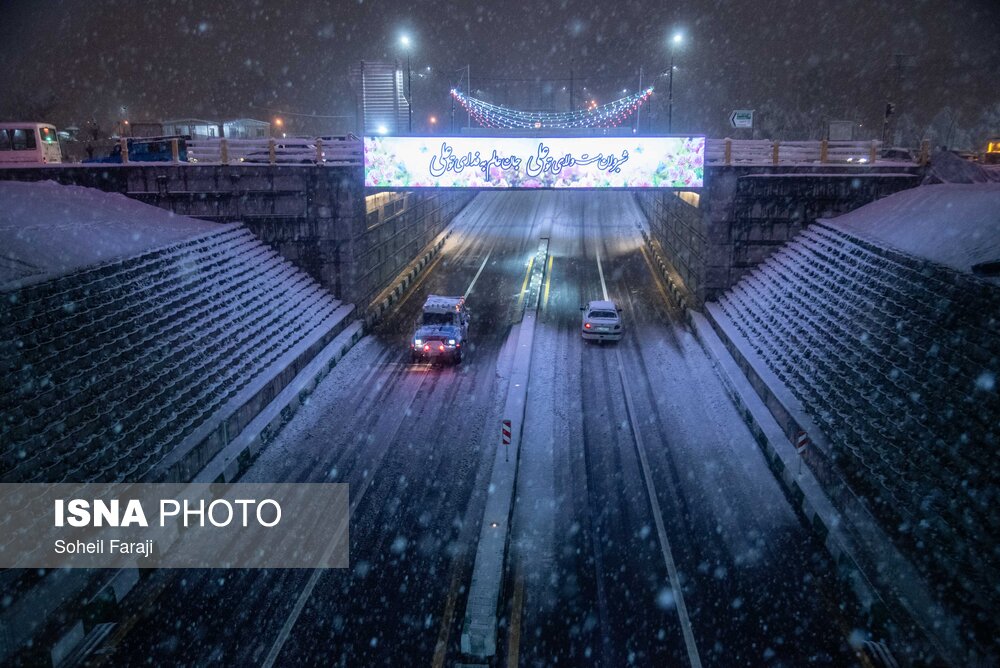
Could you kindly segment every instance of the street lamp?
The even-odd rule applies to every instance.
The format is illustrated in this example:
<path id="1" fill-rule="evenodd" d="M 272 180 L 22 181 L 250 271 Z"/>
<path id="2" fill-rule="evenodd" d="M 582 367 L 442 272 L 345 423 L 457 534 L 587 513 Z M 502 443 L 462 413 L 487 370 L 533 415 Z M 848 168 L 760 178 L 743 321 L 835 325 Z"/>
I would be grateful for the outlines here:
<path id="1" fill-rule="evenodd" d="M 408 107 L 408 133 L 412 134 L 413 101 L 412 98 L 412 73 L 410 63 L 411 53 L 410 49 L 411 43 L 409 36 L 405 34 L 400 37 L 400 44 L 407 54 L 407 87 L 408 91 L 407 95 Z"/>
<path id="2" fill-rule="evenodd" d="M 675 69 L 674 62 L 676 47 L 683 42 L 683 35 L 678 32 L 673 35 L 670 41 L 671 42 L 670 53 L 671 53 L 669 79 L 668 94 L 668 133 L 672 133 L 672 113 L 673 91 L 673 80 Z"/>

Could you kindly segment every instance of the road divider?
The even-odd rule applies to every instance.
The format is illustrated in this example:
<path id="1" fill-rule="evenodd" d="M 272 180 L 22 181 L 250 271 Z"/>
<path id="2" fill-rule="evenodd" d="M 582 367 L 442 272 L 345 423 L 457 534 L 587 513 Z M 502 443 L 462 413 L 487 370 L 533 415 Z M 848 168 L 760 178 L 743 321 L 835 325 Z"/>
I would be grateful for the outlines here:
<path id="1" fill-rule="evenodd" d="M 520 445 L 522 437 L 534 332 L 548 253 L 548 238 L 542 238 L 529 264 L 524 286 L 518 300 L 517 323 L 510 333 L 516 340 L 500 436 L 497 445 L 463 621 L 460 647 L 463 654 L 478 660 L 488 660 L 496 655 L 498 623 L 514 500 Z"/>

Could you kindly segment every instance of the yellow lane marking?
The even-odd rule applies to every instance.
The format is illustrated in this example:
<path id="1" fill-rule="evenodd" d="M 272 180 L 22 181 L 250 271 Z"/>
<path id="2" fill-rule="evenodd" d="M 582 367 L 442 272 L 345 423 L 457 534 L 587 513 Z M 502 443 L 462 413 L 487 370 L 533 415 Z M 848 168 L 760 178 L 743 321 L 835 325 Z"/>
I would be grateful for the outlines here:
<path id="1" fill-rule="evenodd" d="M 519 651 L 520 643 L 522 611 L 524 592 L 524 578 L 518 568 L 512 605 L 511 624 L 508 640 L 508 645 L 507 664 L 508 668 L 518 668 L 519 662 Z"/>
<path id="2" fill-rule="evenodd" d="M 447 654 L 448 642 L 452 621 L 462 580 L 461 575 L 463 571 L 465 562 L 464 557 L 459 557 L 453 564 L 452 576 L 444 613 L 442 619 L 432 664 L 432 668 L 443 668 Z"/>
<path id="3" fill-rule="evenodd" d="M 640 247 L 643 258 L 653 277 L 654 283 L 668 308 L 672 308 L 674 303 L 668 294 L 665 287 L 664 287 L 662 278 L 658 271 L 655 269 L 652 261 L 648 254 L 646 247 L 644 245 Z"/>
<path id="4" fill-rule="evenodd" d="M 546 281 L 544 293 L 543 308 L 547 308 L 549 298 L 550 290 L 552 269 L 554 256 L 553 255 L 549 255 L 547 271 L 546 272 Z"/>
<path id="5" fill-rule="evenodd" d="M 526 291 L 530 278 L 535 257 L 533 255 L 529 261 L 517 303 L 519 309 L 525 297 Z"/>

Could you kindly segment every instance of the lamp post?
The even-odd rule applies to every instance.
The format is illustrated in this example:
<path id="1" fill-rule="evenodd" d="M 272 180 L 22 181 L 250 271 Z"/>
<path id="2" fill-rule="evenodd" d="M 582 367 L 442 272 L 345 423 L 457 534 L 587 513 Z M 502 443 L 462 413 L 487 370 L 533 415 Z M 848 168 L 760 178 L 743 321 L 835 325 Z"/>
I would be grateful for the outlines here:
<path id="1" fill-rule="evenodd" d="M 672 133 L 672 114 L 673 92 L 673 80 L 675 69 L 674 63 L 676 46 L 682 43 L 683 37 L 681 33 L 675 33 L 671 39 L 671 43 L 670 54 L 671 52 L 668 92 L 668 133 Z"/>
<path id="2" fill-rule="evenodd" d="M 408 133 L 412 134 L 413 103 L 412 96 L 412 80 L 410 42 L 409 36 L 404 34 L 400 39 L 400 43 L 407 54 L 407 87 L 408 117 Z"/>

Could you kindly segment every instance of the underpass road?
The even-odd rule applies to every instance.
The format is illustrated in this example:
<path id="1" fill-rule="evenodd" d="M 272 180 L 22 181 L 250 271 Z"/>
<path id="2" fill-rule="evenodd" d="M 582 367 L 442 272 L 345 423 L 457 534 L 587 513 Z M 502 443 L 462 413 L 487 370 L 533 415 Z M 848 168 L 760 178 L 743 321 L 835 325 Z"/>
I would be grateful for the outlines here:
<path id="1" fill-rule="evenodd" d="M 650 269 L 636 224 L 642 216 L 629 193 L 594 193 L 587 203 L 566 193 L 552 193 L 561 203 L 553 231 L 549 300 L 538 322 L 528 396 L 535 411 L 523 446 L 512 540 L 514 571 L 526 579 L 520 629 L 513 630 L 520 665 L 550 665 L 555 658 L 602 665 L 691 665 L 633 437 L 620 377 L 626 378 L 672 556 L 677 566 L 694 639 L 702 665 L 853 665 L 858 661 L 845 642 L 853 628 L 850 595 L 840 587 L 823 549 L 792 508 L 702 350 Z M 598 253 L 609 295 L 622 307 L 627 336 L 618 344 L 585 342 L 579 334 L 581 304 L 602 297 Z"/>
<path id="2" fill-rule="evenodd" d="M 654 520 L 653 503 L 663 516 L 702 665 L 851 665 L 855 660 L 843 640 L 852 629 L 851 614 L 822 550 L 785 498 L 700 347 L 667 301 L 644 256 L 636 223 L 641 215 L 629 192 L 483 192 L 462 212 L 442 253 L 396 310 L 337 365 L 242 480 L 351 483 L 350 569 L 323 571 L 161 571 L 162 593 L 130 601 L 135 617 L 133 630 L 106 655 L 108 665 L 260 665 L 270 656 L 276 665 L 450 665 L 459 660 L 459 636 L 506 389 L 510 321 L 540 236 L 550 237 L 550 256 L 534 343 L 498 660 L 500 665 L 689 665 L 681 619 Z M 409 338 L 426 294 L 462 294 L 478 274 L 469 302 L 472 343 L 458 368 L 409 364 Z M 579 336 L 580 304 L 602 296 L 598 254 L 609 294 L 621 304 L 628 334 L 620 344 L 588 344 Z M 625 377 L 657 496 L 649 497 L 622 386 Z"/>
<path id="3" fill-rule="evenodd" d="M 370 665 L 400 659 L 430 665 L 440 638 L 457 649 L 463 587 L 449 587 L 450 581 L 467 582 L 481 518 L 502 397 L 506 390 L 501 355 L 529 257 L 536 251 L 540 221 L 546 220 L 542 196 L 512 199 L 500 193 L 479 195 L 453 224 L 454 232 L 434 265 L 420 279 L 406 300 L 369 336 L 359 342 L 317 388 L 307 402 L 240 480 L 247 481 L 347 482 L 351 484 L 350 569 L 321 572 L 292 623 L 288 623 L 312 571 L 186 571 L 174 573 L 158 598 L 136 612 L 137 624 L 109 658 L 112 664 L 200 665 L 211 662 L 233 665 L 259 665 L 273 653 L 276 665 Z M 426 294 L 461 295 L 479 274 L 469 299 L 471 344 L 457 367 L 409 363 L 409 340 Z"/>

